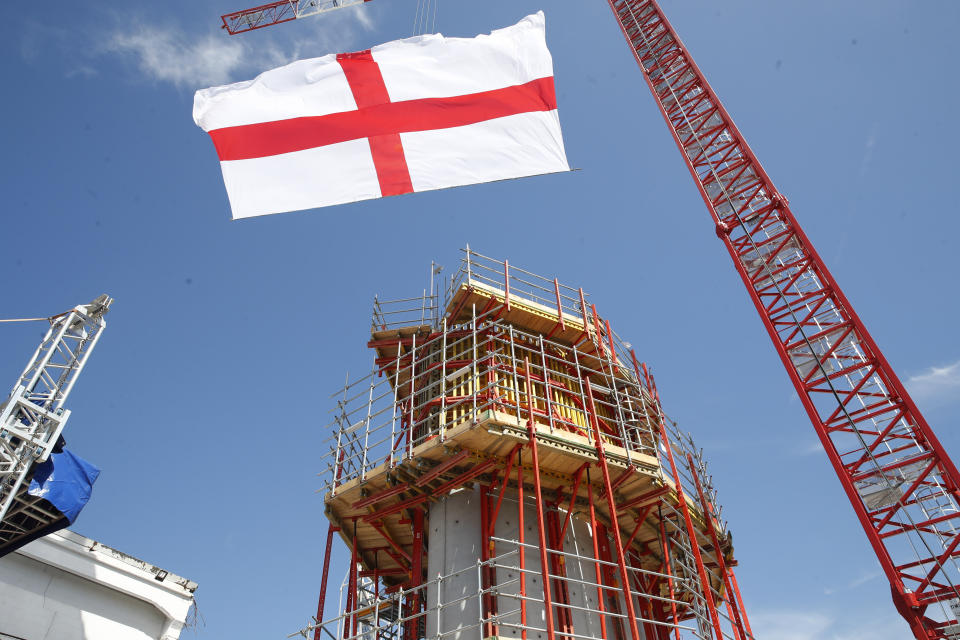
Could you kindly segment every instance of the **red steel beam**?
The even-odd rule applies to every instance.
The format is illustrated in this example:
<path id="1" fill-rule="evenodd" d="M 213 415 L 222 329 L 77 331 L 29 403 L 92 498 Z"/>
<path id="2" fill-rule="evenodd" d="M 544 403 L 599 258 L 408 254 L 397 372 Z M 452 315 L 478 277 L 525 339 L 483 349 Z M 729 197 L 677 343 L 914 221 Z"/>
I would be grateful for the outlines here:
<path id="1" fill-rule="evenodd" d="M 475 467 L 455 478 L 434 489 L 430 493 L 412 497 L 406 500 L 385 507 L 375 512 L 362 516 L 365 523 L 379 520 L 386 516 L 426 501 L 435 496 L 442 495 L 452 489 L 463 484 L 476 477 L 492 469 L 497 465 L 496 461 L 490 460 Z"/>
<path id="2" fill-rule="evenodd" d="M 729 580 L 734 590 L 737 606 L 745 626 L 749 638 L 754 638 L 753 634 L 742 598 L 733 568 L 732 567 L 728 567 Z"/>
<path id="3" fill-rule="evenodd" d="M 654 502 L 661 497 L 668 494 L 671 490 L 668 486 L 666 486 L 650 491 L 619 505 L 621 510 L 637 506 L 645 505 L 648 503 Z"/>
<path id="4" fill-rule="evenodd" d="M 561 330 L 565 330 L 565 325 L 562 308 L 561 299 L 559 291 L 559 286 L 558 281 L 555 277 L 554 281 L 558 315 L 559 323 Z"/>
<path id="5" fill-rule="evenodd" d="M 638 522 L 637 526 L 625 544 L 623 548 L 628 549 L 635 539 L 644 524 L 646 519 L 656 504 L 655 503 L 647 506 L 638 514 L 637 521 Z"/>
<path id="6" fill-rule="evenodd" d="M 595 335 L 594 347 L 596 350 L 597 357 L 604 358 L 603 350 L 604 346 L 603 341 L 599 318 L 595 305 L 591 304 L 591 309 Z"/>
<path id="7" fill-rule="evenodd" d="M 388 498 L 410 490 L 411 488 L 408 482 L 385 489 L 382 491 L 357 501 L 352 504 L 352 509 L 360 509 L 374 504 Z"/>
<path id="8" fill-rule="evenodd" d="M 560 630 L 559 637 L 573 640 L 575 632 L 570 607 L 570 596 L 567 583 L 564 557 L 558 553 L 550 554 L 551 571 L 554 577 L 551 593 L 555 595 L 555 603 Z M 547 510 L 545 516 L 548 538 L 548 543 L 553 551 L 563 552 L 562 538 L 560 531 L 558 511 L 554 508 Z"/>
<path id="9" fill-rule="evenodd" d="M 726 563 L 719 540 L 714 523 L 715 518 L 712 506 L 707 500 L 691 454 L 687 453 L 688 467 L 693 478 L 703 514 L 707 524 L 707 529 L 714 547 L 714 552 L 717 558 L 717 562 L 727 594 L 727 606 L 730 607 L 729 602 L 733 590 L 728 578 Z M 734 625 L 734 629 L 740 639 L 746 640 L 744 624 L 740 618 L 738 609 L 732 609 L 730 618 Z"/>
<path id="10" fill-rule="evenodd" d="M 459 486 L 468 482 L 476 477 L 496 468 L 498 464 L 496 460 L 489 460 L 476 466 L 459 476 L 438 487 L 432 491 L 432 495 L 441 495 Z"/>
<path id="11" fill-rule="evenodd" d="M 672 451 L 672 447 L 662 419 L 660 419 L 660 432 L 661 442 L 666 452 L 669 464 L 676 488 L 677 501 L 684 520 L 698 574 L 702 587 L 704 596 L 711 619 L 716 640 L 723 640 L 723 634 L 718 613 L 712 593 L 711 584 L 704 565 L 700 548 L 679 474 Z"/>
<path id="12" fill-rule="evenodd" d="M 594 504 L 593 487 L 589 477 L 589 468 L 587 471 L 587 480 L 590 526 L 593 551 L 595 572 L 595 581 L 597 585 L 597 608 L 602 640 L 607 640 L 606 621 L 603 587 L 603 574 L 600 563 L 600 554 L 598 544 L 598 525 L 595 512 Z"/>
<path id="13" fill-rule="evenodd" d="M 572 516 L 574 506 L 578 495 L 579 489 L 584 473 L 589 465 L 589 463 L 584 463 L 578 470 L 575 475 L 575 478 L 571 493 L 569 505 L 567 509 L 567 513 L 560 531 L 560 539 L 562 540 L 565 535 Z"/>
<path id="14" fill-rule="evenodd" d="M 357 574 L 359 559 L 358 550 L 357 527 L 357 522 L 355 517 L 353 520 L 353 535 L 351 547 L 351 555 L 348 579 L 348 596 L 346 606 L 350 616 L 349 623 L 345 623 L 343 627 L 344 640 L 351 636 L 356 636 L 358 620 L 355 611 L 357 604 L 358 582 Z"/>
<path id="15" fill-rule="evenodd" d="M 533 388 L 530 373 L 529 356 L 525 360 L 526 382 L 526 393 L 528 404 L 528 420 L 527 431 L 532 460 L 534 483 L 534 493 L 536 505 L 539 548 L 541 567 L 547 640 L 555 640 L 555 635 L 547 550 L 547 543 L 544 519 L 545 504 L 542 495 L 539 461 L 533 409 Z"/>
<path id="16" fill-rule="evenodd" d="M 604 563 L 601 568 L 602 580 L 599 584 L 604 585 L 604 597 L 609 598 L 608 602 L 614 630 L 613 636 L 617 640 L 622 640 L 626 637 L 623 624 L 623 615 L 620 609 L 619 602 L 614 592 L 623 590 L 615 585 L 616 583 L 615 571 L 610 565 L 616 564 L 612 554 L 608 530 L 604 523 L 597 521 L 597 535 L 598 541 L 599 559 Z"/>
<path id="17" fill-rule="evenodd" d="M 374 571 L 364 570 L 359 572 L 359 576 L 362 578 L 371 578 L 375 576 L 400 576 L 409 577 L 409 571 L 402 568 L 394 568 L 392 569 L 378 569 Z"/>
<path id="18" fill-rule="evenodd" d="M 630 478 L 634 471 L 634 467 L 630 466 L 615 480 L 613 481 L 611 486 L 615 490 L 621 486 L 624 482 Z"/>
<path id="19" fill-rule="evenodd" d="M 407 499 L 395 504 L 384 507 L 379 510 L 363 516 L 364 522 L 370 522 L 380 520 L 384 517 L 422 503 L 428 500 L 432 496 L 429 494 L 422 494 Z"/>
<path id="20" fill-rule="evenodd" d="M 671 551 L 666 532 L 665 524 L 661 513 L 659 519 L 660 534 L 663 559 L 664 571 L 668 577 L 667 580 L 672 620 L 674 627 L 675 639 L 680 640 L 680 632 L 678 612 L 676 601 L 670 555 Z"/>
<path id="21" fill-rule="evenodd" d="M 589 405 L 590 421 L 593 427 L 598 461 L 598 466 L 600 467 L 606 495 L 607 504 L 610 514 L 611 524 L 621 581 L 632 640 L 640 640 L 640 635 L 630 588 L 630 581 L 624 555 L 624 551 L 617 518 L 617 506 L 615 502 L 603 445 L 603 440 L 596 415 L 596 410 L 589 378 L 588 376 L 584 378 L 584 385 Z"/>
<path id="22" fill-rule="evenodd" d="M 415 482 L 416 486 L 422 486 L 426 484 L 449 469 L 455 466 L 470 456 L 470 450 L 464 450 L 446 460 L 419 476 Z"/>
<path id="23" fill-rule="evenodd" d="M 334 526 L 331 521 L 328 527 L 325 546 L 324 557 L 322 568 L 320 591 L 318 601 L 317 619 L 318 625 L 314 631 L 314 640 L 320 640 L 321 634 L 321 630 L 319 623 L 323 622 L 328 577 L 331 553 L 332 548 L 333 534 L 340 529 Z"/>
<path id="24" fill-rule="evenodd" d="M 491 487 L 481 487 L 480 502 L 480 561 L 482 566 L 480 578 L 483 592 L 481 600 L 481 617 L 483 621 L 483 637 L 488 638 L 496 636 L 496 623 L 492 621 L 495 613 L 495 596 L 490 592 L 493 585 L 493 572 L 487 564 L 492 554 L 493 543 L 490 532 L 492 527 L 489 523 L 490 510 L 489 505 L 489 491 Z"/>
<path id="25" fill-rule="evenodd" d="M 505 293 L 505 307 L 508 312 L 511 310 L 510 298 L 509 277 L 509 267 L 508 262 L 505 258 L 504 263 L 504 271 Z"/>
<path id="26" fill-rule="evenodd" d="M 616 355 L 614 338 L 612 330 L 610 324 L 609 320 L 605 320 L 605 327 L 607 331 L 608 344 L 610 351 L 609 357 L 612 362 L 616 363 L 617 360 Z"/>
<path id="27" fill-rule="evenodd" d="M 519 533 L 518 537 L 519 567 L 519 580 L 521 640 L 527 640 L 527 621 L 525 565 L 526 550 L 525 545 L 524 498 L 522 457 L 522 448 L 516 451 L 517 459 L 518 508 L 518 521 Z"/>
<path id="28" fill-rule="evenodd" d="M 412 559 L 409 553 L 406 552 L 389 534 L 384 528 L 382 523 L 374 522 L 370 522 L 371 525 L 388 543 L 407 563 L 412 563 Z"/>
<path id="29" fill-rule="evenodd" d="M 558 320 L 557 322 L 546 337 L 548 339 L 553 337 L 557 332 L 566 330 L 562 307 L 558 281 L 555 277 L 554 281 L 556 301 L 557 305 Z"/>
<path id="30" fill-rule="evenodd" d="M 498 498 L 489 523 L 489 535 L 494 535 L 496 523 L 509 481 L 514 461 L 513 454 L 521 449 L 522 443 L 517 443 L 507 456 L 507 465 L 504 471 L 504 477 Z"/>

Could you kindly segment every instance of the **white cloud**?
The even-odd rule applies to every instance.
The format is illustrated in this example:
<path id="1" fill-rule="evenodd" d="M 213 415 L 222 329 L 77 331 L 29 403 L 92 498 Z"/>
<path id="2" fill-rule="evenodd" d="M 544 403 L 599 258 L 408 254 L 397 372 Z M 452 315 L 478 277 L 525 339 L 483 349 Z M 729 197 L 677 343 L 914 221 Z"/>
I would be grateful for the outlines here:
<path id="1" fill-rule="evenodd" d="M 883 575 L 881 571 L 877 570 L 872 570 L 861 574 L 860 576 L 848 582 L 844 585 L 840 587 L 828 587 L 823 590 L 826 595 L 832 595 L 839 592 L 853 590 Z"/>
<path id="2" fill-rule="evenodd" d="M 824 640 L 826 631 L 833 625 L 833 619 L 821 613 L 782 610 L 780 611 L 764 611 L 749 615 L 752 629 L 756 638 L 761 639 L 767 638 L 781 640 Z"/>
<path id="3" fill-rule="evenodd" d="M 115 33 L 105 46 L 106 51 L 122 54 L 132 54 L 136 57 L 138 69 L 149 78 L 170 83 L 178 87 L 188 88 L 227 83 L 231 78 L 233 73 L 244 64 L 245 50 L 243 43 L 213 33 L 193 40 L 181 32 L 168 28 L 138 25 Z"/>
<path id="4" fill-rule="evenodd" d="M 841 616 L 833 616 L 815 611 L 783 610 L 768 610 L 749 614 L 751 626 L 755 637 L 759 640 L 769 639 L 784 640 L 902 640 L 909 631 L 902 619 L 897 616 L 888 614 L 874 615 L 865 613 L 851 616 L 849 611 Z"/>
<path id="5" fill-rule="evenodd" d="M 64 61 L 68 68 L 65 73 L 65 78 L 89 78 L 97 75 L 97 70 L 86 62 L 82 53 L 78 55 L 77 38 L 75 33 L 66 29 L 37 22 L 27 18 L 20 29 L 20 54 L 23 61 L 28 64 L 37 64 L 43 56 L 54 56 Z"/>
<path id="6" fill-rule="evenodd" d="M 824 451 L 823 447 L 820 441 L 811 439 L 802 443 L 798 444 L 795 450 L 796 455 L 804 456 L 819 455 L 823 453 Z"/>
<path id="7" fill-rule="evenodd" d="M 364 9 L 362 5 L 359 5 L 352 8 L 337 12 L 334 15 L 342 16 L 342 18 L 356 21 L 363 30 L 368 31 L 372 31 L 375 26 L 370 13 Z"/>
<path id="8" fill-rule="evenodd" d="M 21 27 L 20 40 L 20 54 L 25 62 L 35 62 L 42 53 L 51 49 L 60 50 L 68 39 L 70 34 L 68 30 L 26 19 Z"/>
<path id="9" fill-rule="evenodd" d="M 853 620 L 845 620 L 842 625 L 838 624 L 836 630 L 830 629 L 828 634 L 820 640 L 901 640 L 912 636 L 906 622 L 900 617 L 895 615 L 881 616 L 871 619 L 864 619 L 866 616 Z"/>
<path id="10" fill-rule="evenodd" d="M 299 32 L 308 29 L 308 34 L 285 40 L 282 46 L 279 41 L 269 42 L 266 46 L 258 44 L 260 62 L 272 62 L 266 68 L 303 58 L 325 55 L 332 52 L 339 52 L 369 48 L 378 43 L 362 41 L 362 36 L 374 30 L 375 26 L 370 13 L 361 4 L 319 16 L 309 17 L 291 24 L 287 23 L 287 33 L 295 29 Z M 282 31 L 274 31 L 274 35 L 279 35 Z M 258 57 L 255 50 L 251 58 Z"/>
<path id="11" fill-rule="evenodd" d="M 918 399 L 933 400 L 950 400 L 960 397 L 960 360 L 951 364 L 940 367 L 933 366 L 926 372 L 912 376 L 906 381 L 906 386 L 911 395 Z"/>
<path id="12" fill-rule="evenodd" d="M 354 47 L 358 31 L 369 31 L 373 29 L 371 18 L 360 6 L 305 20 L 313 22 L 309 37 L 288 38 L 282 30 L 273 35 L 253 37 L 246 35 L 230 36 L 221 31 L 198 35 L 191 34 L 173 26 L 157 26 L 129 20 L 115 28 L 100 48 L 101 52 L 133 57 L 139 72 L 152 81 L 169 83 L 179 88 L 194 89 L 249 78 L 263 71 L 304 57 L 317 56 Z M 276 29 L 292 29 L 287 25 L 278 25 Z"/>
<path id="13" fill-rule="evenodd" d="M 82 77 L 89 78 L 98 75 L 98 71 L 92 66 L 84 64 L 81 64 L 66 72 L 66 78 Z"/>
<path id="14" fill-rule="evenodd" d="M 213 24 L 203 33 L 191 33 L 175 23 L 158 23 L 154 20 L 112 10 L 103 11 L 98 17 L 99 22 L 113 22 L 114 26 L 105 31 L 92 28 L 85 30 L 68 30 L 27 20 L 23 27 L 19 43 L 21 59 L 33 65 L 43 56 L 54 54 L 64 61 L 66 76 L 72 78 L 90 78 L 103 71 L 104 57 L 110 57 L 128 63 L 140 78 L 189 90 L 251 78 L 268 69 L 300 59 L 338 52 L 368 48 L 376 43 L 364 37 L 375 29 L 370 12 L 358 5 L 327 14 L 277 26 L 251 34 L 230 36 Z"/>

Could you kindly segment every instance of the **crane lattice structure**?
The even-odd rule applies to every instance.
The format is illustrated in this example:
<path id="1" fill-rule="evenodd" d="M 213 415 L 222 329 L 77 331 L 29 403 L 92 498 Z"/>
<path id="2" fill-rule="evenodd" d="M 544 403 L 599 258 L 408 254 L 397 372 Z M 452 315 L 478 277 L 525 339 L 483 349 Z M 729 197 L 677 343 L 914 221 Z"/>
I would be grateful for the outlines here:
<path id="1" fill-rule="evenodd" d="M 54 450 L 70 414 L 64 405 L 77 379 L 99 339 L 105 326 L 104 316 L 113 300 L 103 294 L 92 302 L 50 318 L 50 327 L 7 399 L 0 407 L 0 544 L 38 531 L 60 517 L 41 508 L 35 498 L 26 494 L 24 484 L 36 464 L 44 462 Z"/>
<path id="2" fill-rule="evenodd" d="M 619 0 L 610 3 L 716 225 L 717 235 L 725 244 L 892 587 L 894 603 L 918 639 L 957 637 L 957 620 L 960 542 L 960 474 L 795 218 L 785 197 L 778 191 L 655 1 Z"/>
<path id="3" fill-rule="evenodd" d="M 225 29 L 231 35 L 250 31 L 273 25 L 319 14 L 368 2 L 370 0 L 281 0 L 256 7 L 223 15 L 221 28 Z"/>
<path id="4" fill-rule="evenodd" d="M 960 473 L 796 220 L 787 200 L 776 188 L 655 0 L 607 0 L 713 219 L 718 237 L 724 242 L 890 584 L 894 603 L 918 640 L 960 638 Z"/>

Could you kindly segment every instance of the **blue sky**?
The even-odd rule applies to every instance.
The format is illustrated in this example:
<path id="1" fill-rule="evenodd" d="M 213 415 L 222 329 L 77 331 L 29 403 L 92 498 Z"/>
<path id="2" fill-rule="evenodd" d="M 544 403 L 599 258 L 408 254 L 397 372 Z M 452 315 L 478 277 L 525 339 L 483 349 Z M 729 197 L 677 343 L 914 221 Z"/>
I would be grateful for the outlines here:
<path id="1" fill-rule="evenodd" d="M 0 26 L 4 82 L 1 186 L 5 196 L 3 267 L 8 283 L 0 317 L 51 315 L 106 291 L 117 299 L 106 332 L 70 400 L 69 446 L 104 469 L 92 499 L 75 530 L 199 582 L 200 638 L 281 638 L 301 627 L 315 608 L 325 522 L 315 474 L 325 466 L 321 445 L 330 397 L 347 372 L 367 372 L 372 361 L 365 345 L 372 296 L 405 297 L 423 289 L 432 258 L 452 269 L 463 245 L 590 291 L 601 313 L 653 368 L 668 412 L 705 447 L 736 542 L 741 587 L 758 636 L 783 640 L 900 639 L 909 633 L 892 608 L 888 587 L 678 153 L 605 2 L 440 3 L 437 29 L 448 35 L 469 36 L 513 23 L 531 11 L 545 9 L 568 158 L 582 171 L 232 222 L 212 143 L 190 119 L 194 89 L 245 78 L 294 58 L 359 49 L 412 34 L 415 1 L 387 0 L 230 39 L 218 30 L 219 14 L 241 8 L 234 0 L 161 2 L 24 4 Z M 955 34 L 960 8 L 955 2 L 789 3 L 664 1 L 664 9 L 866 323 L 950 452 L 960 456 L 960 354 L 954 238 L 958 237 L 954 110 L 959 90 L 949 71 L 960 50 Z M 41 325 L 1 325 L 0 378 L 12 384 L 43 333 Z"/>

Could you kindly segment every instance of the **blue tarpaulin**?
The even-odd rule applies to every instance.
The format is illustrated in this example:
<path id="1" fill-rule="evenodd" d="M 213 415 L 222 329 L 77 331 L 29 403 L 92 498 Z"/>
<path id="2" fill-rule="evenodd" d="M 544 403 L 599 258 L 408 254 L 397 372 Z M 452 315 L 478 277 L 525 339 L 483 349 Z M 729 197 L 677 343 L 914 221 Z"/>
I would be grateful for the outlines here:
<path id="1" fill-rule="evenodd" d="M 61 439 L 54 451 L 44 463 L 34 465 L 31 472 L 29 485 L 20 489 L 18 499 L 24 502 L 27 508 L 14 510 L 5 517 L 4 527 L 0 528 L 0 558 L 36 539 L 64 528 L 73 523 L 90 498 L 93 485 L 101 472 L 98 468 L 63 448 Z M 30 509 L 33 505 L 39 509 Z"/>
<path id="2" fill-rule="evenodd" d="M 90 498 L 93 485 L 101 472 L 98 468 L 64 448 L 61 453 L 52 453 L 46 461 L 36 466 L 29 486 L 27 490 L 28 495 L 45 499 L 64 515 L 71 525 Z"/>

